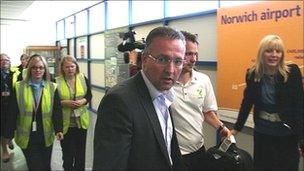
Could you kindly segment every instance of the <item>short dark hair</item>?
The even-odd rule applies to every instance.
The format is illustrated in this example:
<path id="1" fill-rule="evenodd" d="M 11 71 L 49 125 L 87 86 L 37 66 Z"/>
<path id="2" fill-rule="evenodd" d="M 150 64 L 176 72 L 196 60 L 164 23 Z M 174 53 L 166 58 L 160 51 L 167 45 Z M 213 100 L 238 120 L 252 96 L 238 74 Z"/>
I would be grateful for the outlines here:
<path id="1" fill-rule="evenodd" d="M 20 59 L 21 61 L 23 57 L 24 59 L 24 57 L 28 59 L 29 59 L 29 56 L 27 54 L 22 54 L 20 57 Z"/>
<path id="2" fill-rule="evenodd" d="M 186 41 L 190 41 L 194 43 L 199 44 L 198 39 L 198 38 L 197 34 L 193 34 L 189 32 L 185 31 L 181 31 L 184 36 L 186 40 Z"/>
<path id="3" fill-rule="evenodd" d="M 167 38 L 173 40 L 177 39 L 182 40 L 185 44 L 185 38 L 183 34 L 180 31 L 170 27 L 166 26 L 159 26 L 161 27 L 154 28 L 148 35 L 146 39 L 146 46 L 144 52 L 144 53 L 148 53 L 149 49 L 150 50 L 153 39 L 158 37 Z"/>

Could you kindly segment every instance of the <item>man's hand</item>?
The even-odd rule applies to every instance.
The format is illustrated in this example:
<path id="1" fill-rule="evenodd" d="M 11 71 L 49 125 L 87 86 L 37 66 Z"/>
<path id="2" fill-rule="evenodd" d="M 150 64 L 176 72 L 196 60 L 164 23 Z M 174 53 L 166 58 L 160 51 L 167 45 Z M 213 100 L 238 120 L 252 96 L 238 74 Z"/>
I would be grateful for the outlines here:
<path id="1" fill-rule="evenodd" d="M 225 126 L 223 126 L 223 127 L 219 132 L 222 138 L 229 137 L 232 135 L 231 131 Z"/>

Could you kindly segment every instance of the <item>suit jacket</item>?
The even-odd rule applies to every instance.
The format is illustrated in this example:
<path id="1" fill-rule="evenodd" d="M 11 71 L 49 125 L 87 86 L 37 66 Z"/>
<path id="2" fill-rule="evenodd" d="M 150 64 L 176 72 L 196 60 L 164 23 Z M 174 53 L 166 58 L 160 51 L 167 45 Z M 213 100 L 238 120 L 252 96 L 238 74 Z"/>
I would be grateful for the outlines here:
<path id="1" fill-rule="evenodd" d="M 289 76 L 285 83 L 282 75 L 278 74 L 277 76 L 275 85 L 276 93 L 276 103 L 280 117 L 284 123 L 290 126 L 292 130 L 299 140 L 303 139 L 303 95 L 302 78 L 301 73 L 298 67 L 294 64 L 287 65 L 290 69 Z M 261 82 L 255 82 L 254 79 L 255 73 L 249 74 L 247 71 L 246 78 L 246 82 L 247 86 L 244 91 L 244 95 L 236 124 L 235 123 L 234 129 L 240 131 L 243 127 L 246 121 L 250 111 L 254 104 L 254 123 L 258 119 L 258 115 L 261 110 L 263 110 L 263 105 L 261 99 Z"/>
<path id="2" fill-rule="evenodd" d="M 147 87 L 140 72 L 138 74 L 122 83 L 115 86 L 106 93 L 101 102 L 98 109 L 98 115 L 95 128 L 94 147 L 94 153 L 93 170 L 180 170 L 184 169 L 174 127 L 173 128 L 173 135 L 171 145 L 171 155 L 173 163 L 173 166 L 171 166 L 167 152 L 160 124 Z"/>

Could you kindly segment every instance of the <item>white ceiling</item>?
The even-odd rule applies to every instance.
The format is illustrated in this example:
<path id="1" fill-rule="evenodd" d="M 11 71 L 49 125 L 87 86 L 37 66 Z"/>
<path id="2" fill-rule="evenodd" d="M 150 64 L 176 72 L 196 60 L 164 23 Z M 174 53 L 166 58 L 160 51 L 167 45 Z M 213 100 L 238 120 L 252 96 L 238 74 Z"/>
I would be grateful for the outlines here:
<path id="1" fill-rule="evenodd" d="M 27 20 L 25 19 L 20 17 L 24 10 L 25 10 L 34 2 L 32 1 L 2 1 L 2 0 L 0 1 L 1 5 L 1 25 L 10 25 L 10 23 L 15 22 L 23 22 Z"/>
<path id="2" fill-rule="evenodd" d="M 41 20 L 50 22 L 54 22 L 59 20 L 72 14 L 78 12 L 95 4 L 102 0 L 96 1 L 53 1 L 55 0 L 49 1 L 29 1 L 25 0 L 21 1 L 5 1 L 1 0 L 1 25 L 11 25 L 15 23 L 18 23 L 30 21 L 37 21 Z"/>

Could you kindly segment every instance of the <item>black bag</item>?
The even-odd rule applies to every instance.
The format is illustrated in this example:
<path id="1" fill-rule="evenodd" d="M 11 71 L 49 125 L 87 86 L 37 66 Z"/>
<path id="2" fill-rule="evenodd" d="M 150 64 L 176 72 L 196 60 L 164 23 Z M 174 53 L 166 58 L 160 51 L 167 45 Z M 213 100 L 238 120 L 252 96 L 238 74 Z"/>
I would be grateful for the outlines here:
<path id="1" fill-rule="evenodd" d="M 253 160 L 250 154 L 246 151 L 239 148 L 234 143 L 232 144 L 231 144 L 226 152 L 219 150 L 218 146 L 216 146 L 212 147 L 207 150 L 207 170 L 230 170 L 249 171 L 254 170 L 253 167 Z"/>

